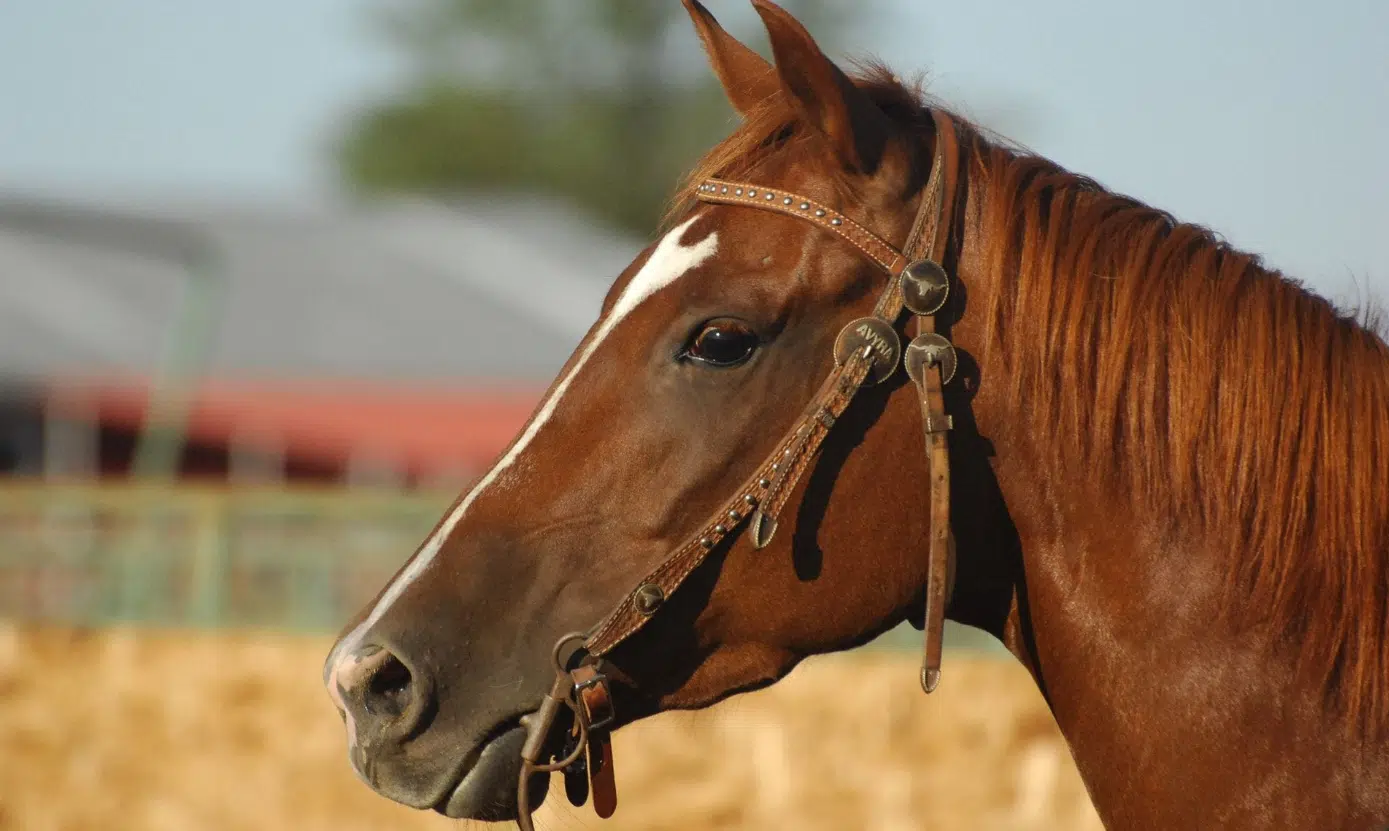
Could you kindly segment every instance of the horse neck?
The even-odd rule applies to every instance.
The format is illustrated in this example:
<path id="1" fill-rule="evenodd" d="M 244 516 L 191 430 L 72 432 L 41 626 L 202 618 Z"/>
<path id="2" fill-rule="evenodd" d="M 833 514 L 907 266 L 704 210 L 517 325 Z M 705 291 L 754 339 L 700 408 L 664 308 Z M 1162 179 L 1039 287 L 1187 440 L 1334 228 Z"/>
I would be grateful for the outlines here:
<path id="1" fill-rule="evenodd" d="M 1106 493 L 1084 470 L 1041 467 L 1035 460 L 1052 458 L 1064 431 L 1038 424 L 1002 394 L 1003 368 L 984 359 L 972 397 L 956 415 L 957 430 L 952 434 L 953 516 L 960 562 L 951 617 L 993 631 L 1029 669 L 1046 697 L 1099 811 L 1111 827 L 1203 827 L 1220 815 L 1220 828 L 1355 827 L 1358 819 L 1389 821 L 1389 759 L 1328 720 L 1322 697 L 1291 674 L 1268 630 L 1233 628 L 1220 623 L 1226 581 L 1223 554 L 1199 536 L 1183 538 L 1127 509 L 1124 494 Z M 986 270 L 979 224 L 980 195 L 971 184 L 958 272 L 972 309 L 992 307 L 988 294 L 1000 285 Z M 989 354 L 984 326 L 966 311 L 952 332 L 958 346 L 975 358 Z"/>

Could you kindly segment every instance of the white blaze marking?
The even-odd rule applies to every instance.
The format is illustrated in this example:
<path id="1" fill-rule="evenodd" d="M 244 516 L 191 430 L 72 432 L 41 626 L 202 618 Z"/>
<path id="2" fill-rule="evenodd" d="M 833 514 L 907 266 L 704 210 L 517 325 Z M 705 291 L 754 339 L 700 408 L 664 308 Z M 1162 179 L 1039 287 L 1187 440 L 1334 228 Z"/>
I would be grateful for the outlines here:
<path id="1" fill-rule="evenodd" d="M 559 402 L 577 375 L 610 332 L 643 301 L 710 258 L 717 251 L 717 232 L 688 247 L 680 243 L 683 233 L 699 218 L 697 214 L 664 236 L 647 261 L 618 298 L 607 318 L 593 335 L 568 373 L 553 391 L 509 450 L 486 475 L 481 478 L 421 548 L 407 567 L 387 589 L 370 614 L 339 643 L 326 663 L 330 669 L 326 681 L 336 702 L 341 700 L 337 691 L 338 659 L 340 655 L 352 655 L 364 635 L 384 614 L 412 582 L 428 568 L 471 505 L 505 471 L 512 466 L 553 414 Z M 355 734 L 348 740 L 355 743 Z"/>
<path id="2" fill-rule="evenodd" d="M 346 661 L 333 660 L 329 662 L 332 668 L 327 680 L 327 684 L 331 698 L 339 709 L 344 715 L 349 744 L 349 751 L 355 749 L 357 742 L 357 735 L 354 715 L 352 710 L 343 699 L 340 684 L 338 679 L 341 671 L 347 668 L 343 665 L 349 663 L 354 665 L 361 662 L 362 658 L 354 654 L 349 654 Z M 357 774 L 365 780 L 366 778 L 358 767 L 356 759 L 352 758 L 352 767 Z M 334 656 L 339 653 L 335 649 Z"/>

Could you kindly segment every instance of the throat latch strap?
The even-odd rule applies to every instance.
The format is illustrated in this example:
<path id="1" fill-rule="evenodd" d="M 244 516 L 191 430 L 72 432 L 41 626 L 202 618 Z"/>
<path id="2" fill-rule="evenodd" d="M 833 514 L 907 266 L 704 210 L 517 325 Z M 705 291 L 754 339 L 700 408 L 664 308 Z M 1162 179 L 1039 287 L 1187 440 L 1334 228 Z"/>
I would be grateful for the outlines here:
<path id="1" fill-rule="evenodd" d="M 923 623 L 924 651 L 921 681 L 924 692 L 934 692 L 940 680 L 945 610 L 949 599 L 954 550 L 950 516 L 950 484 L 947 433 L 954 425 L 945 408 L 943 387 L 954 377 L 958 362 L 953 344 L 938 330 L 935 315 L 944 308 L 949 298 L 950 279 L 942 266 L 952 230 L 959 161 L 958 140 L 949 117 L 937 110 L 932 112 L 936 125 L 936 159 L 916 221 L 908 241 L 907 250 L 922 252 L 902 275 L 903 303 L 915 316 L 917 335 L 907 347 L 904 364 L 918 390 L 929 466 L 929 507 L 931 523 Z M 923 206 L 935 203 L 935 217 L 928 216 Z"/>

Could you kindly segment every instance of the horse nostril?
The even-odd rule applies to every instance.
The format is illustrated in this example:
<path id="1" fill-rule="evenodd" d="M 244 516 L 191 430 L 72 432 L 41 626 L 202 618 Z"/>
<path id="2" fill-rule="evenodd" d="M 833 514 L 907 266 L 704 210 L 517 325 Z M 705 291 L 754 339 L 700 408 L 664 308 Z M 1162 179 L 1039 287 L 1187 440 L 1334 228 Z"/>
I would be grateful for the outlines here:
<path id="1" fill-rule="evenodd" d="M 409 706 L 411 696 L 410 689 L 412 678 L 410 671 L 401 661 L 392 655 L 387 657 L 372 675 L 365 690 L 364 703 L 366 710 L 373 715 L 392 717 L 397 717 L 403 714 Z"/>

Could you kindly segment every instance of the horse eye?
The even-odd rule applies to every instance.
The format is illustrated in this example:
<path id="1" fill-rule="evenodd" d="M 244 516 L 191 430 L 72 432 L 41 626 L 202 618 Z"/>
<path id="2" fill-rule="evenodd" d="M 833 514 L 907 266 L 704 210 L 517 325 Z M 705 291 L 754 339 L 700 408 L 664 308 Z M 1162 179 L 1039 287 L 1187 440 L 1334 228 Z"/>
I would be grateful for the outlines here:
<path id="1" fill-rule="evenodd" d="M 747 324 L 737 320 L 724 318 L 705 323 L 693 337 L 683 352 L 683 356 L 715 367 L 732 367 L 743 363 L 751 357 L 760 343 L 758 336 Z"/>

